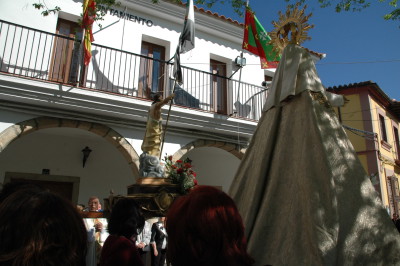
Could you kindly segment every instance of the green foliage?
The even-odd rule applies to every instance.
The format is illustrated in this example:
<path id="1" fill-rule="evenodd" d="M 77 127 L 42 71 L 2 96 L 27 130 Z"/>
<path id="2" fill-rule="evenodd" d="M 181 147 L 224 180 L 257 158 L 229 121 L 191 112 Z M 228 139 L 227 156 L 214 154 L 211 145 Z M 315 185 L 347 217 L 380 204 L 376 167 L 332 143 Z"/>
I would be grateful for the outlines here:
<path id="1" fill-rule="evenodd" d="M 325 8 L 333 6 L 336 12 L 349 11 L 360 11 L 370 6 L 372 0 L 317 0 L 321 8 Z M 233 9 L 238 15 L 243 16 L 244 12 L 244 7 L 246 4 L 246 0 L 193 0 L 194 4 L 198 4 L 205 5 L 210 9 L 215 3 L 226 4 L 230 4 Z M 384 19 L 389 20 L 400 20 L 400 10 L 397 6 L 398 0 L 374 0 L 380 2 L 385 3 L 393 7 L 394 9 L 391 13 L 384 15 Z M 115 0 L 95 0 L 97 8 L 96 9 L 96 16 L 95 21 L 103 20 L 105 13 L 99 9 L 99 5 L 103 5 L 109 8 L 112 6 L 117 6 L 121 4 Z M 33 6 L 37 9 L 45 9 L 42 13 L 43 16 L 47 16 L 52 13 L 55 13 L 61 10 L 58 6 L 50 9 L 44 4 L 44 0 L 39 0 L 39 3 L 34 3 Z M 293 7 L 297 3 L 304 4 L 312 0 L 283 0 Z M 178 3 L 185 2 L 188 0 L 169 0 Z M 153 4 L 157 4 L 160 0 L 151 0 Z"/>
<path id="2" fill-rule="evenodd" d="M 329 7 L 333 5 L 336 12 L 349 11 L 360 11 L 370 6 L 372 1 L 373 0 L 318 0 L 320 7 L 324 8 Z M 386 3 L 394 8 L 395 8 L 391 13 L 384 15 L 384 19 L 389 20 L 400 20 L 400 10 L 397 6 L 398 0 L 391 0 L 388 3 L 387 0 L 376 0 L 382 3 Z M 296 0 L 301 4 L 305 4 L 308 2 L 305 0 Z M 289 3 L 297 1 L 295 0 L 284 0 Z M 289 5 L 294 6 L 294 3 Z"/>
<path id="3" fill-rule="evenodd" d="M 94 0 L 96 3 L 96 15 L 94 19 L 94 20 L 98 22 L 99 21 L 104 20 L 104 16 L 107 14 L 100 8 L 101 5 L 107 8 L 109 8 L 113 6 L 120 6 L 120 2 L 116 2 L 116 0 Z M 40 10 L 44 10 L 40 13 L 44 16 L 47 16 L 52 13 L 54 14 L 62 9 L 56 5 L 54 8 L 48 8 L 44 1 L 45 0 L 39 0 L 39 2 L 37 3 L 33 3 L 34 8 Z M 82 20 L 83 19 L 79 19 L 78 22 L 81 26 Z M 82 18 L 83 14 L 81 13 L 80 17 Z M 153 2 L 159 0 L 152 0 Z M 101 28 L 101 24 L 99 24 L 100 29 Z"/>
<path id="4" fill-rule="evenodd" d="M 244 12 L 244 8 L 246 4 L 246 1 L 244 0 L 194 0 L 194 4 L 198 4 L 205 5 L 209 8 L 210 8 L 215 4 L 218 2 L 219 3 L 224 5 L 226 4 L 230 4 L 234 11 L 241 16 L 243 16 Z"/>
<path id="5" fill-rule="evenodd" d="M 61 8 L 57 6 L 56 6 L 52 9 L 48 9 L 46 5 L 45 7 L 45 4 L 39 3 L 35 3 L 32 5 L 36 8 L 35 9 L 41 10 L 42 9 L 46 9 L 40 13 L 44 16 L 47 16 L 52 13 L 54 14 L 59 11 L 61 10 Z"/>
<path id="6" fill-rule="evenodd" d="M 400 20 L 400 9 L 396 9 L 390 13 L 385 15 L 384 18 L 387 20 Z"/>
<path id="7" fill-rule="evenodd" d="M 349 11 L 360 11 L 370 6 L 373 0 L 317 0 L 321 8 L 333 7 L 336 12 Z M 210 9 L 215 3 L 226 4 L 230 4 L 236 13 L 242 16 L 244 11 L 244 7 L 246 4 L 246 0 L 194 0 L 194 4 L 200 4 L 205 5 Z M 387 3 L 395 9 L 390 13 L 385 15 L 384 18 L 387 20 L 400 20 L 400 10 L 397 6 L 398 0 L 376 0 L 379 2 Z M 312 0 L 285 0 L 289 5 L 293 7 L 296 3 L 305 4 Z M 160 0 L 153 0 L 153 2 L 157 2 Z"/>

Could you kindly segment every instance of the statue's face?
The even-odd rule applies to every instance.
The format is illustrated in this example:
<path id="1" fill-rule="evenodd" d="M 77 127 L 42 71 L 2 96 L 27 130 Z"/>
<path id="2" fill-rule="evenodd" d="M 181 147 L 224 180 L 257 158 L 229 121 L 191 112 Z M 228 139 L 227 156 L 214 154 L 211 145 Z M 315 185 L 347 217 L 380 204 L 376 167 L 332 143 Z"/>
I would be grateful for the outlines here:
<path id="1" fill-rule="evenodd" d="M 163 98 L 161 94 L 157 94 L 153 97 L 153 101 L 155 102 L 159 102 L 163 100 Z"/>

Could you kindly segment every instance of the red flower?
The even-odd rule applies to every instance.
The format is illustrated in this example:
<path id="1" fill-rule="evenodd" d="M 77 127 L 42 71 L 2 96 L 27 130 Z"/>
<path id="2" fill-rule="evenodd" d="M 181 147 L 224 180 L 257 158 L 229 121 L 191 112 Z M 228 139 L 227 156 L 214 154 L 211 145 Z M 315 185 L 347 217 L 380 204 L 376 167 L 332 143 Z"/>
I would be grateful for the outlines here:
<path id="1" fill-rule="evenodd" d="M 179 174 L 183 173 L 183 169 L 182 168 L 178 168 L 180 169 L 177 169 L 177 173 Z"/>
<path id="2" fill-rule="evenodd" d="M 185 163 L 184 166 L 186 168 L 191 168 L 191 164 L 189 163 Z"/>
<path id="3" fill-rule="evenodd" d="M 169 155 L 168 160 L 172 161 L 172 158 L 174 157 L 170 156 Z"/>
<path id="4" fill-rule="evenodd" d="M 178 167 L 175 165 L 171 165 L 172 168 L 176 169 Z"/>
<path id="5" fill-rule="evenodd" d="M 194 185 L 198 185 L 198 181 L 195 179 L 193 180 L 194 184 Z"/>
<path id="6" fill-rule="evenodd" d="M 194 172 L 190 173 L 195 177 L 198 175 Z M 197 181 L 196 180 L 196 182 L 197 182 Z"/>
<path id="7" fill-rule="evenodd" d="M 182 160 L 178 160 L 175 162 L 179 163 L 182 163 Z"/>

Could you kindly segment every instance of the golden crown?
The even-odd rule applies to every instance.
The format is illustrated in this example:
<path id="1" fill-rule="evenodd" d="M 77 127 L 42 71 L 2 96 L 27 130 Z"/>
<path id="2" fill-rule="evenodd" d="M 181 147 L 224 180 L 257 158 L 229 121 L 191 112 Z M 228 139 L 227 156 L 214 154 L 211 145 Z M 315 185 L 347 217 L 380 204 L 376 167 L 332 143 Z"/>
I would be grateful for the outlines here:
<path id="1" fill-rule="evenodd" d="M 300 44 L 307 40 L 312 39 L 308 35 L 308 30 L 314 27 L 314 25 L 309 25 L 308 20 L 313 14 L 305 15 L 305 10 L 307 6 L 305 5 L 303 9 L 299 10 L 299 4 L 295 4 L 292 11 L 289 5 L 285 14 L 279 13 L 279 22 L 272 21 L 274 28 L 270 35 L 271 39 L 270 43 L 274 46 L 273 50 L 278 54 L 281 54 L 284 48 L 289 44 Z"/>

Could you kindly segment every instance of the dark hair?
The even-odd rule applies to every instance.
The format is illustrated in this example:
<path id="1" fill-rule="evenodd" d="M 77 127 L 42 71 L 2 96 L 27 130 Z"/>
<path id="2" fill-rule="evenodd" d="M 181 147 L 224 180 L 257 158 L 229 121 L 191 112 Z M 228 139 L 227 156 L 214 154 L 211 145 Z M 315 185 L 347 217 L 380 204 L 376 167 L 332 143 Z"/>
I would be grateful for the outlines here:
<path id="1" fill-rule="evenodd" d="M 1 193 L 2 201 L 0 204 L 0 265 L 27 266 L 32 266 L 53 265 L 62 266 L 85 265 L 85 259 L 87 247 L 87 233 L 82 219 L 73 205 L 65 199 L 51 192 L 43 190 L 38 187 L 20 187 L 20 189 L 12 193 L 7 192 Z"/>
<path id="2" fill-rule="evenodd" d="M 157 93 L 155 93 L 152 97 L 153 102 L 151 103 L 154 104 L 161 101 L 160 97 L 161 99 L 161 94 Z"/>
<path id="3" fill-rule="evenodd" d="M 145 220 L 140 210 L 139 206 L 134 199 L 130 198 L 123 198 L 119 199 L 113 207 L 108 221 L 108 229 L 109 233 L 113 235 L 124 236 L 129 239 L 133 236 L 139 234 L 142 230 L 144 226 Z"/>
<path id="4" fill-rule="evenodd" d="M 17 179 L 7 183 L 3 185 L 1 190 L 0 197 L 0 203 L 6 198 L 10 195 L 20 190 L 25 189 L 34 189 L 43 190 L 38 184 L 34 184 L 33 182 L 29 180 Z"/>
<path id="5" fill-rule="evenodd" d="M 168 212 L 166 222 L 166 227 L 168 235 L 168 243 L 167 256 L 173 266 L 183 266 L 187 265 L 196 266 L 242 266 L 251 265 L 255 262 L 246 252 L 247 244 L 245 239 L 243 222 L 234 202 L 226 193 L 213 187 L 207 186 L 196 186 L 188 195 L 182 196 L 175 200 Z"/>

